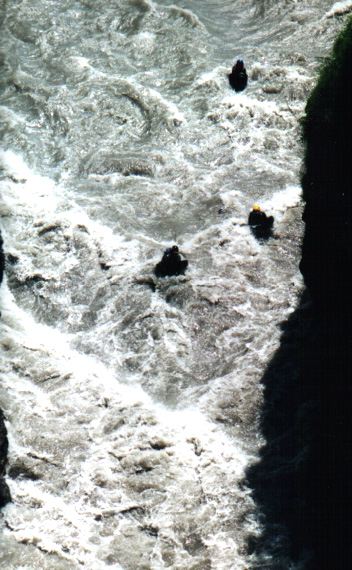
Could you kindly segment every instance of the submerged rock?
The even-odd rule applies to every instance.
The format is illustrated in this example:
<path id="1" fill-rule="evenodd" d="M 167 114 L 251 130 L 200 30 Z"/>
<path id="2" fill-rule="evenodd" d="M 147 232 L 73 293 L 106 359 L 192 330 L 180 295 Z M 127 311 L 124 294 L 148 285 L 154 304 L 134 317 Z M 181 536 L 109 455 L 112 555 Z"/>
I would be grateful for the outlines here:
<path id="1" fill-rule="evenodd" d="M 2 283 L 5 266 L 5 256 L 3 250 L 3 241 L 2 236 L 0 231 L 0 284 Z"/>
<path id="2" fill-rule="evenodd" d="M 4 506 L 11 501 L 10 491 L 4 479 L 5 469 L 7 462 L 8 441 L 7 436 L 7 431 L 4 422 L 4 418 L 2 410 L 0 408 L 0 507 Z"/>

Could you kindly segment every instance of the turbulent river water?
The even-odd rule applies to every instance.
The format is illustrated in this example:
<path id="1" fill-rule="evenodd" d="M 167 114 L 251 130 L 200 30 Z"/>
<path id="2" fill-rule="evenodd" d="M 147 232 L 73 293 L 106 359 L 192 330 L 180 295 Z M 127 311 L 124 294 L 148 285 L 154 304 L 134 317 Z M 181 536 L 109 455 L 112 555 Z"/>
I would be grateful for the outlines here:
<path id="1" fill-rule="evenodd" d="M 280 325 L 296 307 L 303 285 L 298 268 L 303 227 L 299 178 L 302 155 L 299 121 L 320 64 L 344 22 L 352 3 L 323 0 L 188 0 L 181 2 L 138 0 L 3 0 L 1 5 L 0 102 L 2 149 L 0 158 L 1 226 L 7 259 L 6 277 L 1 287 L 1 365 L 0 406 L 5 412 L 9 441 L 7 480 L 13 501 L 3 509 L 0 566 L 7 569 L 94 570 L 229 570 L 295 568 L 285 554 L 284 542 L 278 557 L 257 558 L 248 545 L 262 533 L 265 524 L 244 480 L 245 470 L 256 461 L 264 442 L 259 426 L 262 397 L 261 376 L 280 343 Z M 155 279 L 153 269 L 165 248 L 176 243 L 190 263 L 185 276 Z M 264 243 L 256 240 L 247 226 L 247 215 L 255 203 L 275 217 L 274 236 Z M 229 87 L 227 75 L 237 57 L 243 57 L 249 76 L 248 89 L 238 94 Z"/>

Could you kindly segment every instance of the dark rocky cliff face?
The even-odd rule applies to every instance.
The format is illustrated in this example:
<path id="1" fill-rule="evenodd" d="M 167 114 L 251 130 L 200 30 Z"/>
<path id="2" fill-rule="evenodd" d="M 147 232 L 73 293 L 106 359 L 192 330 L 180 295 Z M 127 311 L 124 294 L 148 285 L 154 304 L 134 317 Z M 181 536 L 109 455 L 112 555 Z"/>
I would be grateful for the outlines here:
<path id="1" fill-rule="evenodd" d="M 301 270 L 312 297 L 316 325 L 319 331 L 319 341 L 316 347 L 316 368 L 314 376 L 319 394 L 320 413 L 316 436 L 305 467 L 306 521 L 314 545 L 318 567 L 322 569 L 335 568 L 341 570 L 351 568 L 351 542 L 352 530 L 351 499 L 352 423 L 351 419 L 352 355 L 351 321 L 352 317 L 352 280 L 351 269 L 352 233 L 352 18 L 335 43 L 331 57 L 321 72 L 319 80 L 307 103 L 305 119 L 303 123 L 303 135 L 306 147 L 305 160 L 305 170 L 302 180 L 303 195 L 306 202 L 304 217 L 306 228 L 302 251 Z"/>
<path id="2" fill-rule="evenodd" d="M 0 508 L 7 504 L 11 499 L 9 490 L 7 485 L 4 479 L 5 468 L 7 460 L 7 454 L 8 446 L 7 433 L 6 428 L 4 422 L 3 413 L 0 408 Z M 2 237 L 0 232 L 0 286 L 2 282 L 5 265 L 5 258 L 3 250 L 3 242 Z"/>
<path id="3" fill-rule="evenodd" d="M 352 377 L 352 339 L 351 330 L 352 308 L 352 277 L 351 273 L 352 231 L 352 18 L 335 43 L 331 57 L 321 72 L 319 80 L 307 103 L 305 119 L 303 123 L 303 134 L 306 147 L 305 160 L 305 170 L 302 180 L 303 195 L 306 202 L 304 217 L 306 228 L 302 251 L 301 270 L 312 297 L 317 323 L 320 333 L 317 357 L 316 381 L 319 385 L 320 416 L 316 436 L 306 466 L 306 485 L 311 495 L 307 497 L 307 522 L 314 541 L 318 566 L 323 569 L 334 568 L 341 570 L 351 567 L 352 506 L 351 477 L 352 445 L 351 397 Z"/>
<path id="4" fill-rule="evenodd" d="M 351 309 L 351 282 L 349 272 L 349 266 L 351 262 L 352 238 L 351 208 L 352 156 L 352 19 L 348 24 L 335 43 L 332 55 L 321 72 L 319 80 L 308 101 L 306 108 L 306 116 L 303 122 L 303 135 L 306 147 L 305 158 L 305 169 L 302 179 L 303 196 L 306 202 L 304 217 L 306 229 L 302 253 L 301 271 L 317 306 L 325 313 L 330 309 L 335 313 L 337 309 L 342 320 L 347 308 Z"/>
<path id="5" fill-rule="evenodd" d="M 352 379 L 351 288 L 352 210 L 351 205 L 352 181 L 352 18 L 335 43 L 331 57 L 321 71 L 317 84 L 308 101 L 302 127 L 305 150 L 304 172 L 302 176 L 303 195 L 306 202 L 304 220 L 306 225 L 302 251 L 301 269 L 307 289 L 297 310 L 282 327 L 281 346 L 264 375 L 265 399 L 262 428 L 267 444 L 262 451 L 261 461 L 248 471 L 248 479 L 265 518 L 267 531 L 256 546 L 257 553 L 264 558 L 268 549 L 277 561 L 277 569 L 287 570 L 289 557 L 301 562 L 305 570 L 346 570 L 351 567 L 352 553 L 352 493 L 351 476 L 352 446 L 352 422 L 351 389 Z M 277 524 L 286 529 L 286 543 L 278 544 Z"/>

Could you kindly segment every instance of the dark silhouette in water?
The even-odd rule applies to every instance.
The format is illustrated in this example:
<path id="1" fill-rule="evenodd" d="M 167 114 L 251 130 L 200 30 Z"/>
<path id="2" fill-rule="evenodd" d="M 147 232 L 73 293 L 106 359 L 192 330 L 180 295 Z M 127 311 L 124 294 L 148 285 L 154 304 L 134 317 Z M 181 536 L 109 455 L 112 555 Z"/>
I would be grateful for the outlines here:
<path id="1" fill-rule="evenodd" d="M 233 67 L 231 72 L 228 76 L 229 78 L 229 82 L 232 88 L 237 92 L 244 90 L 246 87 L 248 82 L 248 78 L 246 70 L 242 59 L 238 59 L 236 63 Z"/>
<path id="2" fill-rule="evenodd" d="M 274 220 L 273 216 L 267 216 L 264 212 L 260 210 L 260 207 L 256 205 L 250 213 L 248 220 L 248 224 L 250 225 L 252 233 L 254 234 L 256 238 L 267 239 L 272 236 L 272 229 Z"/>
<path id="3" fill-rule="evenodd" d="M 0 284 L 2 283 L 5 266 L 5 256 L 3 250 L 3 241 L 2 236 L 0 231 Z"/>
<path id="4" fill-rule="evenodd" d="M 248 470 L 248 481 L 265 519 L 265 530 L 257 543 L 249 545 L 251 551 L 255 550 L 259 558 L 263 554 L 263 564 L 257 568 L 265 567 L 265 558 L 270 550 L 278 569 L 288 569 L 290 557 L 301 563 L 304 570 L 349 570 L 352 559 L 352 485 L 352 332 L 351 325 L 352 303 L 352 275 L 349 269 L 352 257 L 352 106 L 352 18 L 335 43 L 332 55 L 321 70 L 318 82 L 308 100 L 302 126 L 305 145 L 304 172 L 302 178 L 303 197 L 306 203 L 304 215 L 305 229 L 300 267 L 307 289 L 298 308 L 282 326 L 281 345 L 263 376 L 264 404 L 261 423 L 266 445 L 261 451 L 261 461 Z M 286 543 L 277 544 L 282 529 L 286 529 Z"/>
<path id="5" fill-rule="evenodd" d="M 188 264 L 188 260 L 182 260 L 179 251 L 178 247 L 175 245 L 170 248 L 167 248 L 164 253 L 162 259 L 156 266 L 154 272 L 157 277 L 163 277 L 184 274 Z"/>
<path id="6" fill-rule="evenodd" d="M 0 508 L 6 505 L 11 499 L 10 492 L 7 484 L 4 478 L 7 461 L 8 444 L 7 433 L 6 427 L 4 421 L 4 416 L 2 411 L 0 408 Z M 5 257 L 3 249 L 3 242 L 2 237 L 0 231 L 0 285 L 1 285 L 5 268 Z"/>

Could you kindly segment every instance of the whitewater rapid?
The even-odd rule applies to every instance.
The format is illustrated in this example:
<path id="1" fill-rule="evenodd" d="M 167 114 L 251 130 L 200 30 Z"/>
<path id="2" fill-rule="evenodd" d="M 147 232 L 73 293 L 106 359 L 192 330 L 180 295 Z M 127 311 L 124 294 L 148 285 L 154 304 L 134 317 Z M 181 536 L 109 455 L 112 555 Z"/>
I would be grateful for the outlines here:
<path id="1" fill-rule="evenodd" d="M 0 155 L 1 227 L 7 262 L 0 303 L 1 363 L 0 404 L 5 413 L 9 442 L 7 477 L 13 502 L 3 509 L 0 565 L 11 570 L 27 569 L 205 570 L 276 569 L 295 567 L 286 555 L 284 529 L 278 529 L 276 560 L 269 554 L 257 558 L 253 545 L 266 526 L 245 482 L 246 468 L 255 463 L 265 442 L 259 429 L 263 398 L 261 377 L 280 344 L 281 324 L 294 311 L 304 285 L 298 269 L 303 228 L 300 180 L 301 152 L 299 122 L 319 64 L 349 9 L 349 3 L 313 2 L 255 2 L 185 3 L 134 1 L 111 2 L 35 0 L 12 3 L 2 8 L 1 97 L 3 148 Z M 190 263 L 185 276 L 157 280 L 152 272 L 164 249 L 176 242 Z M 266 242 L 256 240 L 246 222 L 254 203 L 275 217 L 274 236 Z M 230 90 L 226 76 L 235 56 L 244 56 L 249 74 L 249 87 L 239 95 Z"/>

